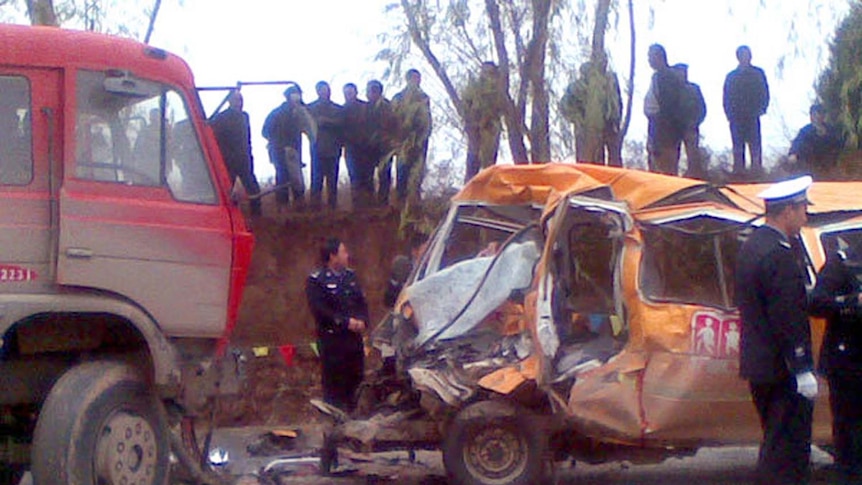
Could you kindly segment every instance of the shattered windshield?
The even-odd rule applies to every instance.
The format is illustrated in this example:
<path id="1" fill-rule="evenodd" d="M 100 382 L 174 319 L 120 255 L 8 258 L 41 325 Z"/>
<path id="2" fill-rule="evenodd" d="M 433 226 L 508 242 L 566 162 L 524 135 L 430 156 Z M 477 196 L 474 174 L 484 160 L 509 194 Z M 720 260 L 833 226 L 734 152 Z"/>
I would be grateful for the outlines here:
<path id="1" fill-rule="evenodd" d="M 533 206 L 508 206 L 462 205 L 454 209 L 454 217 L 450 216 L 452 222 L 447 232 L 443 231 L 429 250 L 430 256 L 424 260 L 416 276 L 421 279 L 460 262 L 480 256 L 494 256 L 506 240 L 529 224 L 538 220 L 541 215 L 541 209 Z"/>
<path id="2" fill-rule="evenodd" d="M 657 225 L 643 225 L 642 230 L 644 246 L 639 275 L 641 289 L 649 300 L 690 303 L 725 308 L 733 308 L 733 284 L 736 258 L 741 245 L 740 234 L 747 226 L 738 222 L 706 216 Z"/>

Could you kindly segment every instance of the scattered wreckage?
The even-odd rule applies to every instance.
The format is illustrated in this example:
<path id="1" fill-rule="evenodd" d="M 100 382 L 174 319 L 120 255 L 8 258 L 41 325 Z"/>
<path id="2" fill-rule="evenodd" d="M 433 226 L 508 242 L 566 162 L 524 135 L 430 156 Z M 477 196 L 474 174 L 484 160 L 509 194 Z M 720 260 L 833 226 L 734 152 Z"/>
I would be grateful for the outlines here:
<path id="1" fill-rule="evenodd" d="M 389 317 L 374 332 L 373 343 L 383 356 L 383 366 L 361 387 L 358 408 L 351 416 L 321 405 L 336 421 L 321 459 L 324 470 L 334 465 L 337 446 L 349 446 L 361 452 L 441 448 L 449 479 L 458 484 L 537 484 L 553 469 L 553 462 L 568 458 L 594 463 L 610 460 L 653 461 L 693 453 L 702 445 L 757 444 L 762 432 L 745 382 L 738 378 L 739 316 L 733 305 L 733 276 L 737 251 L 751 228 L 763 223 L 761 202 L 754 196 L 763 185 L 715 186 L 696 180 L 601 166 L 552 164 L 528 166 L 495 166 L 480 173 L 453 199 L 449 213 L 437 229 Z M 862 204 L 857 198 L 862 183 L 817 183 L 808 191 L 813 202 L 809 221 L 800 238 L 811 285 L 829 247 L 862 242 Z M 831 429 L 825 396 L 816 405 L 814 442 L 828 444 Z M 824 322 L 812 319 L 815 346 L 818 350 Z"/>

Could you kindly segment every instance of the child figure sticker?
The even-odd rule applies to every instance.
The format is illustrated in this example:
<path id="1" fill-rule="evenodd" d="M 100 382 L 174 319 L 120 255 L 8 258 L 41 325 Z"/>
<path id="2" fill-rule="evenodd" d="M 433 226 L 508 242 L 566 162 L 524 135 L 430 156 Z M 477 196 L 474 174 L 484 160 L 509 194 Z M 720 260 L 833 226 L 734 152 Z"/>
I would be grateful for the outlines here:
<path id="1" fill-rule="evenodd" d="M 0 264 L 0 283 L 10 283 L 31 281 L 35 280 L 39 277 L 36 272 L 27 268 L 13 265 L 6 265 Z"/>
<path id="2" fill-rule="evenodd" d="M 699 311 L 692 316 L 692 351 L 698 355 L 720 358 L 737 358 L 739 354 L 741 321 L 738 313 L 727 313 L 715 311 Z"/>

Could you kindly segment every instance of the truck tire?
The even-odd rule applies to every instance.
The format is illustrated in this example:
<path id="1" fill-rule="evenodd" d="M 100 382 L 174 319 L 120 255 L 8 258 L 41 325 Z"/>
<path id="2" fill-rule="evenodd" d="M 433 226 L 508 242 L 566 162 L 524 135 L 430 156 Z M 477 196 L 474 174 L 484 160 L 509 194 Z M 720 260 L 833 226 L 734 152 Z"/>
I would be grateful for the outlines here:
<path id="1" fill-rule="evenodd" d="M 463 410 L 454 420 L 447 431 L 443 446 L 443 460 L 450 482 L 457 485 L 531 485 L 543 482 L 544 474 L 546 442 L 540 427 L 530 422 L 529 413 L 523 412 L 510 415 L 490 415 L 476 416 L 474 412 L 466 416 Z"/>
<path id="2" fill-rule="evenodd" d="M 33 479 L 36 485 L 119 485 L 124 482 L 142 485 L 163 485 L 167 483 L 169 472 L 169 443 L 166 426 L 160 419 L 155 407 L 154 397 L 142 377 L 132 366 L 117 362 L 100 361 L 81 364 L 67 371 L 54 385 L 40 411 L 33 439 L 31 454 Z"/>

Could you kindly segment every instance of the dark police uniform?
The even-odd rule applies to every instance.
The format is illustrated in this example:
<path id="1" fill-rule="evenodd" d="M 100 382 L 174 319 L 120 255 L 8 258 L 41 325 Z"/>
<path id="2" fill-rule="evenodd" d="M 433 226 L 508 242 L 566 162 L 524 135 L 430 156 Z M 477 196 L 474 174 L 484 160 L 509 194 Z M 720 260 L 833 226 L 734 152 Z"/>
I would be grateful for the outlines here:
<path id="1" fill-rule="evenodd" d="M 820 354 L 820 368 L 829 379 L 830 403 L 833 416 L 833 438 L 836 454 L 836 464 L 846 483 L 862 483 L 862 309 L 858 303 L 862 266 L 857 255 L 840 251 L 829 256 L 825 265 L 818 276 L 818 281 L 811 298 L 811 313 L 827 318 L 827 326 Z"/>
<path id="2" fill-rule="evenodd" d="M 362 335 L 347 328 L 350 317 L 368 322 L 368 309 L 366 300 L 355 273 L 350 269 L 337 272 L 324 268 L 312 272 L 307 279 L 306 292 L 309 306 L 317 324 L 318 346 L 322 363 L 322 382 L 325 401 L 347 411 L 352 411 L 355 405 L 354 394 L 362 380 L 364 369 L 364 353 Z"/>
<path id="3" fill-rule="evenodd" d="M 758 461 L 759 483 L 792 484 L 808 482 L 813 402 L 797 393 L 795 375 L 813 370 L 810 329 L 806 311 L 806 294 L 803 262 L 784 234 L 772 227 L 763 226 L 754 230 L 741 249 L 738 257 L 736 276 L 736 298 L 742 321 L 740 361 L 740 376 L 749 381 L 753 400 L 761 421 L 764 436 Z"/>

